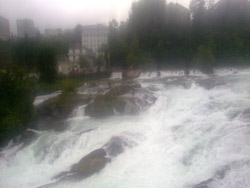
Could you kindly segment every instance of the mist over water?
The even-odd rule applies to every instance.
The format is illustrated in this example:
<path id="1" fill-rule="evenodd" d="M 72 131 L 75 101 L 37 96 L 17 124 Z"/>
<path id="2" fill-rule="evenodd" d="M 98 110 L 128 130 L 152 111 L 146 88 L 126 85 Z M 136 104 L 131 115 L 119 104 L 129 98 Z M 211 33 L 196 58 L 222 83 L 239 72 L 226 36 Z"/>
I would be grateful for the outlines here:
<path id="1" fill-rule="evenodd" d="M 250 188 L 250 70 L 227 70 L 216 70 L 214 76 L 206 76 L 194 71 L 187 77 L 180 72 L 162 72 L 161 77 L 157 79 L 156 74 L 143 74 L 137 81 L 145 88 L 153 93 L 157 100 L 149 109 L 136 116 L 115 116 L 103 119 L 94 119 L 84 115 L 84 106 L 78 107 L 68 120 L 69 126 L 67 130 L 62 132 L 44 131 L 36 131 L 39 136 L 31 145 L 23 148 L 22 145 L 7 147 L 0 152 L 0 187 L 7 188 L 33 188 L 53 182 L 52 177 L 68 169 L 86 155 L 102 146 L 115 136 L 122 137 L 130 143 L 131 147 L 126 147 L 124 152 L 113 159 L 101 172 L 81 181 L 64 181 L 51 186 L 57 188 L 79 187 L 98 188 L 137 188 L 141 187 L 146 188 L 230 188 Z M 120 74 L 113 74 L 113 79 L 119 79 Z"/>

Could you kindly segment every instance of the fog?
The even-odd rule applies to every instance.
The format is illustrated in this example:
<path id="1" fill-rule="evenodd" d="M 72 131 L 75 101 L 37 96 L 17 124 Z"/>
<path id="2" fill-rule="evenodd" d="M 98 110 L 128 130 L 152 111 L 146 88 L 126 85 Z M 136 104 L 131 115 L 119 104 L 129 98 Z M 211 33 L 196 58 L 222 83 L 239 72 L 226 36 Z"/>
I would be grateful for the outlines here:
<path id="1" fill-rule="evenodd" d="M 60 28 L 64 29 L 71 28 L 75 27 L 75 25 L 80 24 L 84 25 L 88 24 L 92 24 L 101 23 L 107 24 L 109 20 L 115 19 L 119 21 L 126 20 L 128 16 L 131 5 L 134 0 L 94 0 L 90 1 L 86 0 L 0 0 L 0 15 L 8 19 L 10 23 L 11 33 L 16 34 L 16 20 L 19 19 L 29 18 L 33 20 L 37 28 L 43 33 L 45 28 Z M 166 2 L 176 2 L 186 7 L 190 6 L 189 5 L 189 0 L 174 0 Z"/>

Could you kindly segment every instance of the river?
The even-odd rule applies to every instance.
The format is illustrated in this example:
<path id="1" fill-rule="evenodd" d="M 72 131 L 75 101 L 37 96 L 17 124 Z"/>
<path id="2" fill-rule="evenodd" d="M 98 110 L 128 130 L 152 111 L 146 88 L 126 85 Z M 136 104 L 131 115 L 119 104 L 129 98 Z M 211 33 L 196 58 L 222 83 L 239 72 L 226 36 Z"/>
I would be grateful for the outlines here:
<path id="1" fill-rule="evenodd" d="M 101 147 L 114 136 L 123 137 L 130 143 L 131 147 L 126 147 L 124 152 L 116 157 L 98 173 L 86 179 L 79 181 L 70 181 L 60 182 L 50 187 L 59 188 L 196 188 L 250 188 L 250 69 L 221 69 L 215 71 L 215 76 L 207 76 L 194 71 L 188 78 L 180 72 L 162 72 L 160 79 L 154 74 L 144 74 L 137 80 L 142 86 L 153 93 L 157 100 L 151 107 L 135 116 L 115 116 L 103 119 L 94 119 L 84 115 L 84 106 L 78 107 L 71 118 L 67 119 L 69 126 L 64 132 L 44 131 L 35 131 L 40 136 L 24 149 L 21 145 L 9 146 L 0 151 L 0 188 L 33 188 L 54 182 L 52 177 L 70 168 L 72 164 L 76 163 L 84 156 Z M 115 74 L 112 79 L 119 79 L 119 74 Z"/>

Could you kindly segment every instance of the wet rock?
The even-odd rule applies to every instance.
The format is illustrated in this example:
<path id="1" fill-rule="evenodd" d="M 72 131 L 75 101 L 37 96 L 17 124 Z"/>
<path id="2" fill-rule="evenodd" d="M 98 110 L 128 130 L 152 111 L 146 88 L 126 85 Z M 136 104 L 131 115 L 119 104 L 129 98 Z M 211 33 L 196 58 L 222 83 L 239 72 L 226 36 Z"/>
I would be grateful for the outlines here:
<path id="1" fill-rule="evenodd" d="M 68 124 L 68 122 L 64 120 L 56 119 L 49 117 L 47 118 L 39 119 L 41 120 L 37 121 L 36 124 L 35 129 L 42 131 L 47 130 L 53 130 L 58 132 L 63 131 L 67 128 Z"/>
<path id="2" fill-rule="evenodd" d="M 134 93 L 135 91 L 135 89 L 140 88 L 141 88 L 141 85 L 137 83 L 132 83 L 134 84 L 123 84 L 119 86 L 114 87 L 106 94 L 113 96 L 119 96 L 130 92 Z"/>
<path id="3" fill-rule="evenodd" d="M 108 157 L 115 157 L 123 152 L 125 147 L 129 147 L 131 146 L 124 138 L 116 136 L 117 137 L 113 137 L 105 144 L 104 144 L 103 148 L 98 149 L 93 151 L 84 157 L 77 163 L 73 165 L 69 171 L 63 172 L 53 178 L 55 179 L 76 178 L 86 178 L 96 173 L 97 173 L 105 167 L 107 163 L 111 162 L 111 158 Z"/>
<path id="4" fill-rule="evenodd" d="M 205 181 L 202 181 L 202 182 L 194 186 L 193 188 L 209 188 L 209 184 L 215 180 L 211 178 Z"/>
<path id="5" fill-rule="evenodd" d="M 125 79 L 134 79 L 139 77 L 141 73 L 141 70 L 123 70 L 122 74 L 122 78 Z"/>
<path id="6" fill-rule="evenodd" d="M 27 130 L 25 131 L 15 138 L 13 140 L 15 144 L 19 144 L 21 143 L 24 145 L 21 147 L 25 147 L 32 143 L 32 141 L 36 139 L 37 138 L 37 134 L 33 131 L 29 130 Z"/>
<path id="7" fill-rule="evenodd" d="M 40 126 L 36 127 L 40 130 L 52 129 L 57 130 L 63 130 L 67 125 L 65 121 L 62 121 L 69 117 L 69 116 L 76 107 L 82 105 L 86 104 L 91 100 L 91 96 L 87 95 L 69 94 L 66 95 L 59 95 L 58 97 L 50 99 L 41 104 L 36 107 L 36 116 L 33 124 L 37 124 Z"/>
<path id="8" fill-rule="evenodd" d="M 114 115 L 114 111 L 121 112 L 122 112 L 125 105 L 125 102 L 121 100 L 120 100 L 116 97 L 115 97 L 108 95 L 102 95 L 104 96 L 99 96 L 91 103 L 86 106 L 85 110 L 85 114 L 90 116 L 93 117 L 104 117 Z"/>
<path id="9" fill-rule="evenodd" d="M 103 149 L 97 149 L 81 159 L 77 164 L 73 165 L 70 171 L 72 173 L 77 174 L 77 176 L 86 177 L 93 175 L 94 173 L 98 173 L 99 171 L 105 167 L 105 165 L 111 161 L 110 159 L 105 157 L 107 154 L 105 150 Z"/>
<path id="10" fill-rule="evenodd" d="M 82 158 L 79 162 L 75 164 L 71 167 L 70 171 L 63 172 L 53 178 L 56 179 L 67 180 L 74 179 L 83 179 L 88 177 L 94 174 L 99 172 L 105 167 L 107 163 L 111 162 L 111 159 L 106 157 L 107 154 L 105 150 L 101 148 L 101 149 L 94 150 L 94 151 Z"/>
<path id="11" fill-rule="evenodd" d="M 41 104 L 37 106 L 36 111 L 37 116 L 40 117 L 52 117 L 58 119 L 64 119 L 68 117 L 68 116 L 76 106 L 82 105 L 87 103 L 91 100 L 90 96 L 86 95 L 69 94 L 67 95 L 59 95 L 58 97 L 50 99 Z"/>
<path id="12" fill-rule="evenodd" d="M 173 80 L 164 80 L 164 85 L 167 87 L 180 86 L 186 89 L 190 89 L 192 85 L 192 83 L 189 79 L 188 81 L 185 77 L 173 77 Z"/>
<path id="13" fill-rule="evenodd" d="M 91 117 L 97 117 L 95 118 L 105 117 L 117 114 L 125 114 L 134 115 L 139 113 L 139 112 L 155 102 L 156 98 L 150 93 L 144 89 L 141 88 L 140 84 L 125 84 L 113 88 L 108 92 L 106 94 L 97 96 L 95 100 L 91 103 L 88 104 L 85 109 L 85 114 Z"/>
<path id="14" fill-rule="evenodd" d="M 215 77 L 211 77 L 209 78 L 197 81 L 198 84 L 202 87 L 208 90 L 210 90 L 218 86 L 221 86 L 226 84 L 227 82 L 226 80 L 222 80 Z"/>
<path id="15" fill-rule="evenodd" d="M 104 145 L 103 147 L 107 152 L 108 155 L 114 157 L 115 157 L 120 154 L 124 152 L 124 147 L 130 146 L 129 145 L 125 140 L 120 137 L 114 137 L 112 138 L 111 138 L 109 142 Z"/>

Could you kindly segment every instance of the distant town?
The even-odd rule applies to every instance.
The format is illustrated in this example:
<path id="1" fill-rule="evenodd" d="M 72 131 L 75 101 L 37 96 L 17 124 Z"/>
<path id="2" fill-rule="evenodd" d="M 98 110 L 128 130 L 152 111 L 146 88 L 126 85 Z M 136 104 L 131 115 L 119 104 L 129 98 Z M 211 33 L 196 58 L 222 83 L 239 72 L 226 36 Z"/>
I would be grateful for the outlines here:
<path id="1" fill-rule="evenodd" d="M 82 54 L 87 58 L 90 65 L 88 70 L 85 70 L 85 73 L 90 72 L 88 73 L 93 73 L 97 72 L 98 67 L 94 65 L 94 57 L 97 57 L 98 51 L 102 46 L 107 44 L 108 40 L 108 27 L 103 24 L 97 24 L 93 25 L 81 26 L 81 40 L 76 41 L 75 43 L 71 43 L 70 47 L 69 47 L 67 56 L 63 55 L 57 55 L 58 73 L 61 73 L 67 75 L 73 70 L 77 73 L 80 72 L 80 68 L 79 59 Z M 28 19 L 19 19 L 16 21 L 17 25 L 17 36 L 11 35 L 10 26 L 8 19 L 4 18 L 5 17 L 0 16 L 0 40 L 7 41 L 12 38 L 23 39 L 21 38 L 35 39 L 40 37 L 47 38 L 52 38 L 61 37 L 70 33 L 74 31 L 74 29 L 68 29 L 64 30 L 59 28 L 51 28 L 45 29 L 43 36 L 35 26 L 34 20 Z M 103 67 L 99 70 L 103 71 L 106 69 Z"/>

